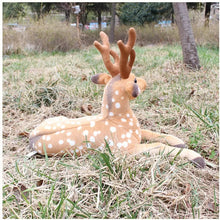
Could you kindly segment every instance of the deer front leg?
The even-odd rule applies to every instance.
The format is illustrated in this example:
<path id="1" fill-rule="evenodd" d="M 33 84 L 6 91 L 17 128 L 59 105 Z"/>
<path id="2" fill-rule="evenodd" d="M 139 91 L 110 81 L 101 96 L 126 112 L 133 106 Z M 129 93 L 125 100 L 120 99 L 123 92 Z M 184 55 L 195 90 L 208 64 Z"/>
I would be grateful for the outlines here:
<path id="1" fill-rule="evenodd" d="M 205 166 L 205 162 L 203 158 L 202 158 L 200 154 L 192 150 L 184 148 L 182 149 L 178 149 L 180 148 L 170 146 L 157 142 L 156 143 L 146 144 L 136 144 L 135 147 L 130 150 L 130 153 L 133 154 L 137 154 L 147 152 L 151 154 L 158 155 L 162 153 L 173 157 L 177 156 L 179 153 L 180 158 L 185 158 L 197 165 L 200 168 L 204 168 Z"/>
<path id="2" fill-rule="evenodd" d="M 170 145 L 174 147 L 181 148 L 186 148 L 186 146 L 184 142 L 180 139 L 172 135 L 168 135 L 155 132 L 145 129 L 141 129 L 141 136 L 142 140 L 148 140 L 152 142 L 159 142 L 165 144 Z"/>

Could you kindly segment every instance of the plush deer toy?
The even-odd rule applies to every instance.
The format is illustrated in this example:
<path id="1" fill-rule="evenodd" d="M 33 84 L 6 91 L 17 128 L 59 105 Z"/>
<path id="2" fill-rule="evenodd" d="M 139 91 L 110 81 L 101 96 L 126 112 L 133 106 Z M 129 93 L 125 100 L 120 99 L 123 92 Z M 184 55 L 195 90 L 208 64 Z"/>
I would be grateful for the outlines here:
<path id="1" fill-rule="evenodd" d="M 202 157 L 197 153 L 191 150 L 185 148 L 184 142 L 176 137 L 141 129 L 137 119 L 134 114 L 129 105 L 129 101 L 137 97 L 146 88 L 146 84 L 145 80 L 135 76 L 131 71 L 135 58 L 135 52 L 133 48 L 136 38 L 136 33 L 134 28 L 129 28 L 129 34 L 128 41 L 126 45 L 121 41 L 117 43 L 120 50 L 120 56 L 110 48 L 108 36 L 104 32 L 100 32 L 100 36 L 102 40 L 103 44 L 95 41 L 94 44 L 101 54 L 105 65 L 110 74 L 102 73 L 92 77 L 92 83 L 107 85 L 105 87 L 102 104 L 101 114 L 96 116 L 92 116 L 74 119 L 69 119 L 65 117 L 58 117 L 47 119 L 36 128 L 33 131 L 30 135 L 30 144 L 32 148 L 40 154 L 45 154 L 45 150 L 48 156 L 55 155 L 62 155 L 67 152 L 80 155 L 88 151 L 89 148 L 102 149 L 105 145 L 106 140 L 113 151 L 117 149 L 125 153 L 138 154 L 136 153 L 147 152 L 154 154 L 158 154 L 161 152 L 168 153 L 172 156 L 176 156 L 181 148 L 180 158 L 186 158 L 195 163 L 200 167 L 204 167 L 205 163 Z M 140 144 L 142 139 L 155 143 L 144 144 Z M 111 62 L 110 56 L 114 58 L 114 63 Z"/>

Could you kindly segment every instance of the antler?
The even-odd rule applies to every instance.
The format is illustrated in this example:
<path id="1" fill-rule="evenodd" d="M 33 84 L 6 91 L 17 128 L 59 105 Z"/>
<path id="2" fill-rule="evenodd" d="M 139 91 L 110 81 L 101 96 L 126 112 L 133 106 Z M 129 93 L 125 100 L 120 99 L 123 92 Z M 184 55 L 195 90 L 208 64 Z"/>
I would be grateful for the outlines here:
<path id="1" fill-rule="evenodd" d="M 132 68 L 135 58 L 135 52 L 133 48 L 134 45 L 136 40 L 136 33 L 134 28 L 130 28 L 129 30 L 129 34 L 128 41 L 126 45 L 120 40 L 117 43 L 120 50 L 120 61 L 119 65 L 121 78 L 126 79 L 128 78 Z M 130 58 L 128 63 L 128 58 L 130 54 Z"/>
<path id="2" fill-rule="evenodd" d="M 120 73 L 121 78 L 126 79 L 128 78 L 132 68 L 135 58 L 135 52 L 133 48 L 134 45 L 136 40 L 136 33 L 134 28 L 130 28 L 129 31 L 129 35 L 127 44 L 125 45 L 121 40 L 117 42 L 118 46 L 120 50 L 120 59 L 116 52 L 110 49 L 109 39 L 107 35 L 102 31 L 100 32 L 100 36 L 103 43 L 104 44 L 100 44 L 100 43 L 96 41 L 94 42 L 94 46 L 98 49 L 102 56 L 103 60 L 104 63 L 107 69 L 112 76 L 113 77 Z M 115 63 L 112 63 L 110 59 L 110 54 L 114 59 Z M 129 55 L 130 57 L 129 62 L 128 59 Z"/>
<path id="3" fill-rule="evenodd" d="M 119 62 L 119 56 L 114 51 L 110 49 L 109 39 L 107 35 L 103 32 L 101 30 L 100 35 L 101 39 L 103 43 L 103 45 L 96 41 L 94 42 L 94 46 L 98 49 L 102 56 L 103 60 L 104 63 L 107 69 L 112 76 L 113 77 L 120 73 Z M 110 54 L 114 59 L 115 63 L 113 64 L 110 59 Z"/>

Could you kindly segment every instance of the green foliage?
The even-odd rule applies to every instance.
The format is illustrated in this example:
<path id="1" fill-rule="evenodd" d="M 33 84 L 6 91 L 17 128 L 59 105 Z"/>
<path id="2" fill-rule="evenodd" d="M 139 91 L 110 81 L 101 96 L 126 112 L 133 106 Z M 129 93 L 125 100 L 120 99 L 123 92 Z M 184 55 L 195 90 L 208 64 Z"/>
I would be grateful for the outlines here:
<path id="1" fill-rule="evenodd" d="M 121 9 L 120 12 L 120 18 L 123 24 L 131 24 L 144 25 L 145 23 L 158 22 L 159 20 L 166 19 L 171 19 L 173 12 L 172 4 L 170 3 L 125 3 Z"/>
<path id="2" fill-rule="evenodd" d="M 10 19 L 14 18 L 19 19 L 17 18 L 24 17 L 26 14 L 26 10 L 25 3 L 14 3 L 4 2 L 3 5 L 3 18 L 6 19 Z"/>
<path id="3" fill-rule="evenodd" d="M 31 9 L 31 11 L 37 14 L 37 18 L 39 19 L 44 15 L 48 13 L 49 13 L 50 9 L 51 11 L 52 3 L 45 3 L 41 2 L 37 3 L 30 2 L 32 3 L 28 3 L 28 4 Z"/>

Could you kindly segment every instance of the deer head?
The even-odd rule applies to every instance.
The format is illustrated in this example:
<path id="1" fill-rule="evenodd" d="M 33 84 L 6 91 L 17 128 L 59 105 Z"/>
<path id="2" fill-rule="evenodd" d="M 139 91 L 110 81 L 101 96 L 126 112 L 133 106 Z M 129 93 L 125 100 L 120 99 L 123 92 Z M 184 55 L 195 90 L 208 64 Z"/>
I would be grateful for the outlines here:
<path id="1" fill-rule="evenodd" d="M 132 68 L 135 58 L 135 52 L 133 48 L 136 40 L 136 33 L 134 28 L 129 28 L 128 40 L 125 45 L 121 40 L 117 42 L 120 52 L 120 57 L 114 50 L 110 49 L 109 38 L 104 32 L 100 32 L 100 36 L 103 43 L 103 45 L 96 41 L 94 42 L 94 46 L 98 49 L 102 56 L 103 61 L 110 75 L 105 73 L 98 74 L 92 77 L 92 81 L 97 84 L 102 84 L 107 85 L 104 93 L 103 100 L 104 106 L 102 106 L 102 113 L 108 109 L 108 113 L 118 112 L 127 111 L 128 105 L 129 100 L 136 98 L 140 93 L 146 89 L 146 84 L 145 80 L 138 77 L 131 73 Z M 113 64 L 111 60 L 112 55 L 114 62 Z M 123 106 L 123 110 L 120 109 L 120 106 Z"/>

